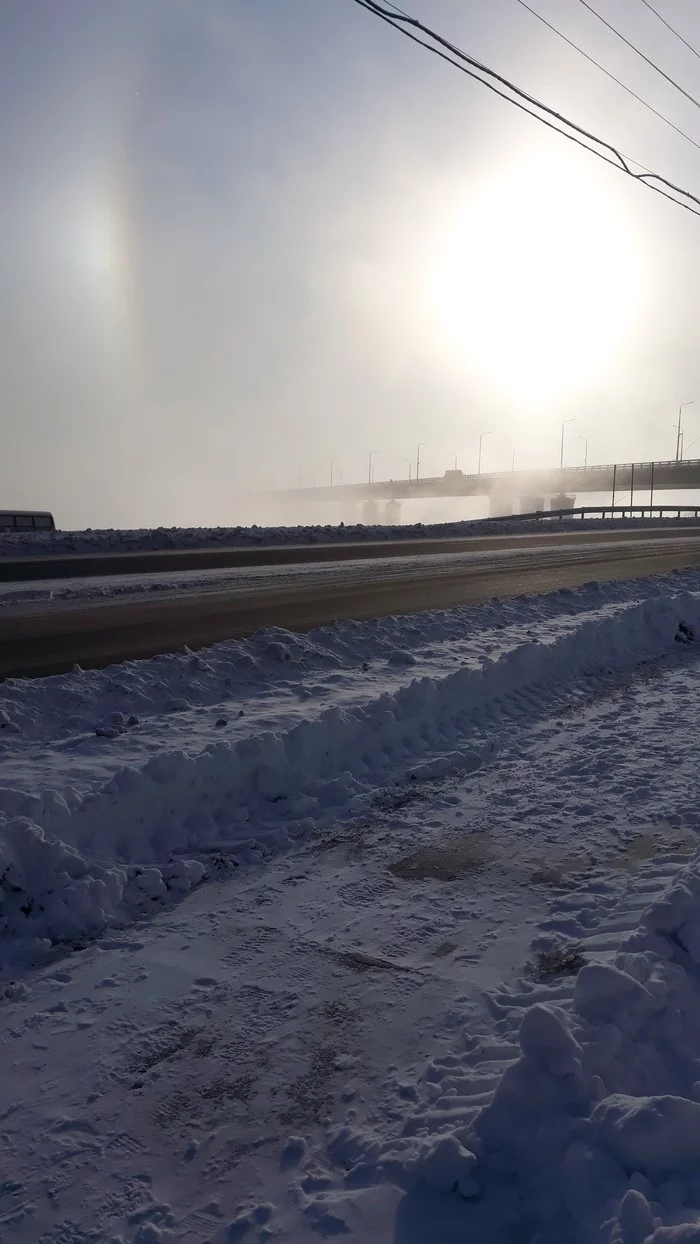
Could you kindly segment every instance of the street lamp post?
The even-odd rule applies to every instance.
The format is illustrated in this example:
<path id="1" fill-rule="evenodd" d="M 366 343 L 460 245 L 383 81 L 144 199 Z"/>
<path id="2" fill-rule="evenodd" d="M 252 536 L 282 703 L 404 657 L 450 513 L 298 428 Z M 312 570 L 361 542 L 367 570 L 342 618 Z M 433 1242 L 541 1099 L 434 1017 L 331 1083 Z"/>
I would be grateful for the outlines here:
<path id="1" fill-rule="evenodd" d="M 372 460 L 375 453 L 378 452 L 375 448 L 369 452 L 368 461 L 368 483 L 371 484 L 372 482 Z"/>
<path id="2" fill-rule="evenodd" d="M 478 466 L 477 474 L 481 475 L 482 449 L 483 439 L 487 436 L 491 434 L 489 430 L 481 433 L 479 439 Z"/>
<path id="3" fill-rule="evenodd" d="M 676 450 L 676 462 L 682 461 L 682 450 L 681 446 L 682 438 L 682 410 L 686 407 L 694 403 L 694 399 L 680 404 L 679 408 L 678 419 L 677 429 Z"/>
<path id="4" fill-rule="evenodd" d="M 560 469 L 563 469 L 564 461 L 564 437 L 566 424 L 575 421 L 573 416 L 562 421 L 561 430 L 561 438 L 560 461 Z"/>
<path id="5" fill-rule="evenodd" d="M 588 442 L 587 438 L 581 435 L 579 435 L 576 437 L 584 442 L 584 469 L 587 468 L 588 446 Z"/>
<path id="6" fill-rule="evenodd" d="M 409 469 L 408 472 L 408 480 L 411 481 L 412 475 L 412 460 L 407 458 L 401 457 L 401 461 L 407 464 Z"/>
<path id="7" fill-rule="evenodd" d="M 418 444 L 417 448 L 416 467 L 416 480 L 418 480 L 420 475 L 420 452 L 423 447 L 429 444 L 429 442 L 423 442 Z"/>

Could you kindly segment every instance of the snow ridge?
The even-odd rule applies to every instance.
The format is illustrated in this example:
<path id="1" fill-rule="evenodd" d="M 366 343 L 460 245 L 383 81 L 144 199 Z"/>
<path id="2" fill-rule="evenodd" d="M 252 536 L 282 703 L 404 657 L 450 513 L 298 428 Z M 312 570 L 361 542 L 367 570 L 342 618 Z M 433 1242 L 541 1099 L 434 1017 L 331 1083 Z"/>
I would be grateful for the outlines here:
<path id="1" fill-rule="evenodd" d="M 668 653 L 676 640 L 687 642 L 700 620 L 700 599 L 689 594 L 648 600 L 612 617 L 589 621 L 549 644 L 527 643 L 478 669 L 462 668 L 441 678 L 424 677 L 359 707 L 329 710 L 290 729 L 212 745 L 195 758 L 180 751 L 154 757 L 139 769 L 124 768 L 99 790 L 84 797 L 70 790 L 33 796 L 0 789 L 0 937 L 28 942 L 35 951 L 67 938 L 93 933 L 113 920 L 126 920 L 171 892 L 186 890 L 204 876 L 204 864 L 186 856 L 235 851 L 237 861 L 259 860 L 324 825 L 347 822 L 370 813 L 377 800 L 400 797 L 410 783 L 471 770 L 489 760 L 509 726 L 532 722 L 562 701 L 586 695 L 610 677 Z"/>
<path id="2" fill-rule="evenodd" d="M 647 520 L 628 518 L 551 520 L 538 524 L 516 517 L 495 521 L 488 519 L 398 525 L 366 524 L 259 527 L 171 528 L 58 530 L 54 532 L 28 531 L 3 531 L 0 535 L 0 558 L 70 554 L 268 546 L 377 542 L 401 540 L 444 539 L 482 535 L 505 535 L 536 531 L 598 531 L 609 528 L 617 531 L 656 526 Z M 664 519 L 657 522 L 673 523 L 678 528 L 697 525 L 696 519 L 690 517 L 683 519 Z"/>

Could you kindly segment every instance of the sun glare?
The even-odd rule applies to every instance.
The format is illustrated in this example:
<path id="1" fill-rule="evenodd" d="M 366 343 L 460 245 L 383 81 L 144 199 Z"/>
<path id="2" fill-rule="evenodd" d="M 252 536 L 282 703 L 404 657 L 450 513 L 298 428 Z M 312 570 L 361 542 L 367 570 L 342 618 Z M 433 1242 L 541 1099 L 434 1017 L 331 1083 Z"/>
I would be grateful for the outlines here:
<path id="1" fill-rule="evenodd" d="M 68 295 L 79 299 L 93 317 L 93 332 L 105 332 L 112 336 L 127 327 L 130 300 L 129 279 L 129 258 L 124 217 L 119 194 L 113 192 L 110 179 L 92 181 L 76 177 L 61 193 L 53 196 L 47 227 L 59 262 L 63 287 Z"/>
<path id="2" fill-rule="evenodd" d="M 509 397 L 528 404 L 553 402 L 587 387 L 603 369 L 631 329 L 640 290 L 641 276 L 633 237 L 610 190 L 601 191 L 596 182 L 561 165 L 535 160 L 516 166 L 470 193 L 445 228 L 434 269 L 434 294 L 441 331 L 452 353 Z"/>
<path id="3" fill-rule="evenodd" d="M 119 261 L 118 232 L 114 217 L 114 213 L 109 202 L 98 201 L 88 204 L 81 214 L 76 214 L 73 229 L 73 252 L 76 268 L 86 281 L 99 287 L 114 280 Z"/>
<path id="4" fill-rule="evenodd" d="M 76 178 L 51 196 L 45 218 L 45 227 L 56 251 L 65 266 L 66 279 L 89 294 L 102 299 L 108 295 L 118 275 L 121 262 L 121 234 L 119 216 L 109 192 L 109 186 Z"/>

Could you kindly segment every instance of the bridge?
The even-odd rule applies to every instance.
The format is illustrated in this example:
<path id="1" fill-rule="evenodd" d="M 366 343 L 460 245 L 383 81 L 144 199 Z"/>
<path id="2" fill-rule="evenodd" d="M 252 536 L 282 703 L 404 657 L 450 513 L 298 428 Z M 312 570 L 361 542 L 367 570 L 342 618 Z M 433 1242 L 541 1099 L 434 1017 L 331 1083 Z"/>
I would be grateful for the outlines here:
<path id="1" fill-rule="evenodd" d="M 629 505 L 636 500 L 652 503 L 658 491 L 700 490 L 700 459 L 687 460 L 653 461 L 473 474 L 466 474 L 459 470 L 448 470 L 442 476 L 413 479 L 386 480 L 275 491 L 273 495 L 277 501 L 330 503 L 338 506 L 341 514 L 351 512 L 360 504 L 364 522 L 378 521 L 382 502 L 384 522 L 399 522 L 402 501 L 433 498 L 483 497 L 489 499 L 491 515 L 544 510 L 548 502 L 552 509 L 574 508 L 576 496 L 586 493 L 610 494 L 611 506 L 629 493 Z"/>

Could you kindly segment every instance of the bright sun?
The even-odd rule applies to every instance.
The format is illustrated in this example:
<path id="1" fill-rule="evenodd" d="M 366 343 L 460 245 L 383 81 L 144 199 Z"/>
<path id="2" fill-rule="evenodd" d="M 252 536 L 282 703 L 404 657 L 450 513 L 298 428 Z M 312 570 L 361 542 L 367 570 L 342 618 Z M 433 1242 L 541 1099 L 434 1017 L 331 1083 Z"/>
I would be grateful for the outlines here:
<path id="1" fill-rule="evenodd" d="M 527 404 L 546 403 L 576 392 L 591 383 L 617 350 L 632 326 L 641 283 L 639 259 L 634 239 L 611 190 L 565 160 L 555 165 L 536 159 L 518 165 L 472 192 L 445 228 L 433 271 L 434 293 L 442 333 L 463 361 L 510 397 Z"/>

